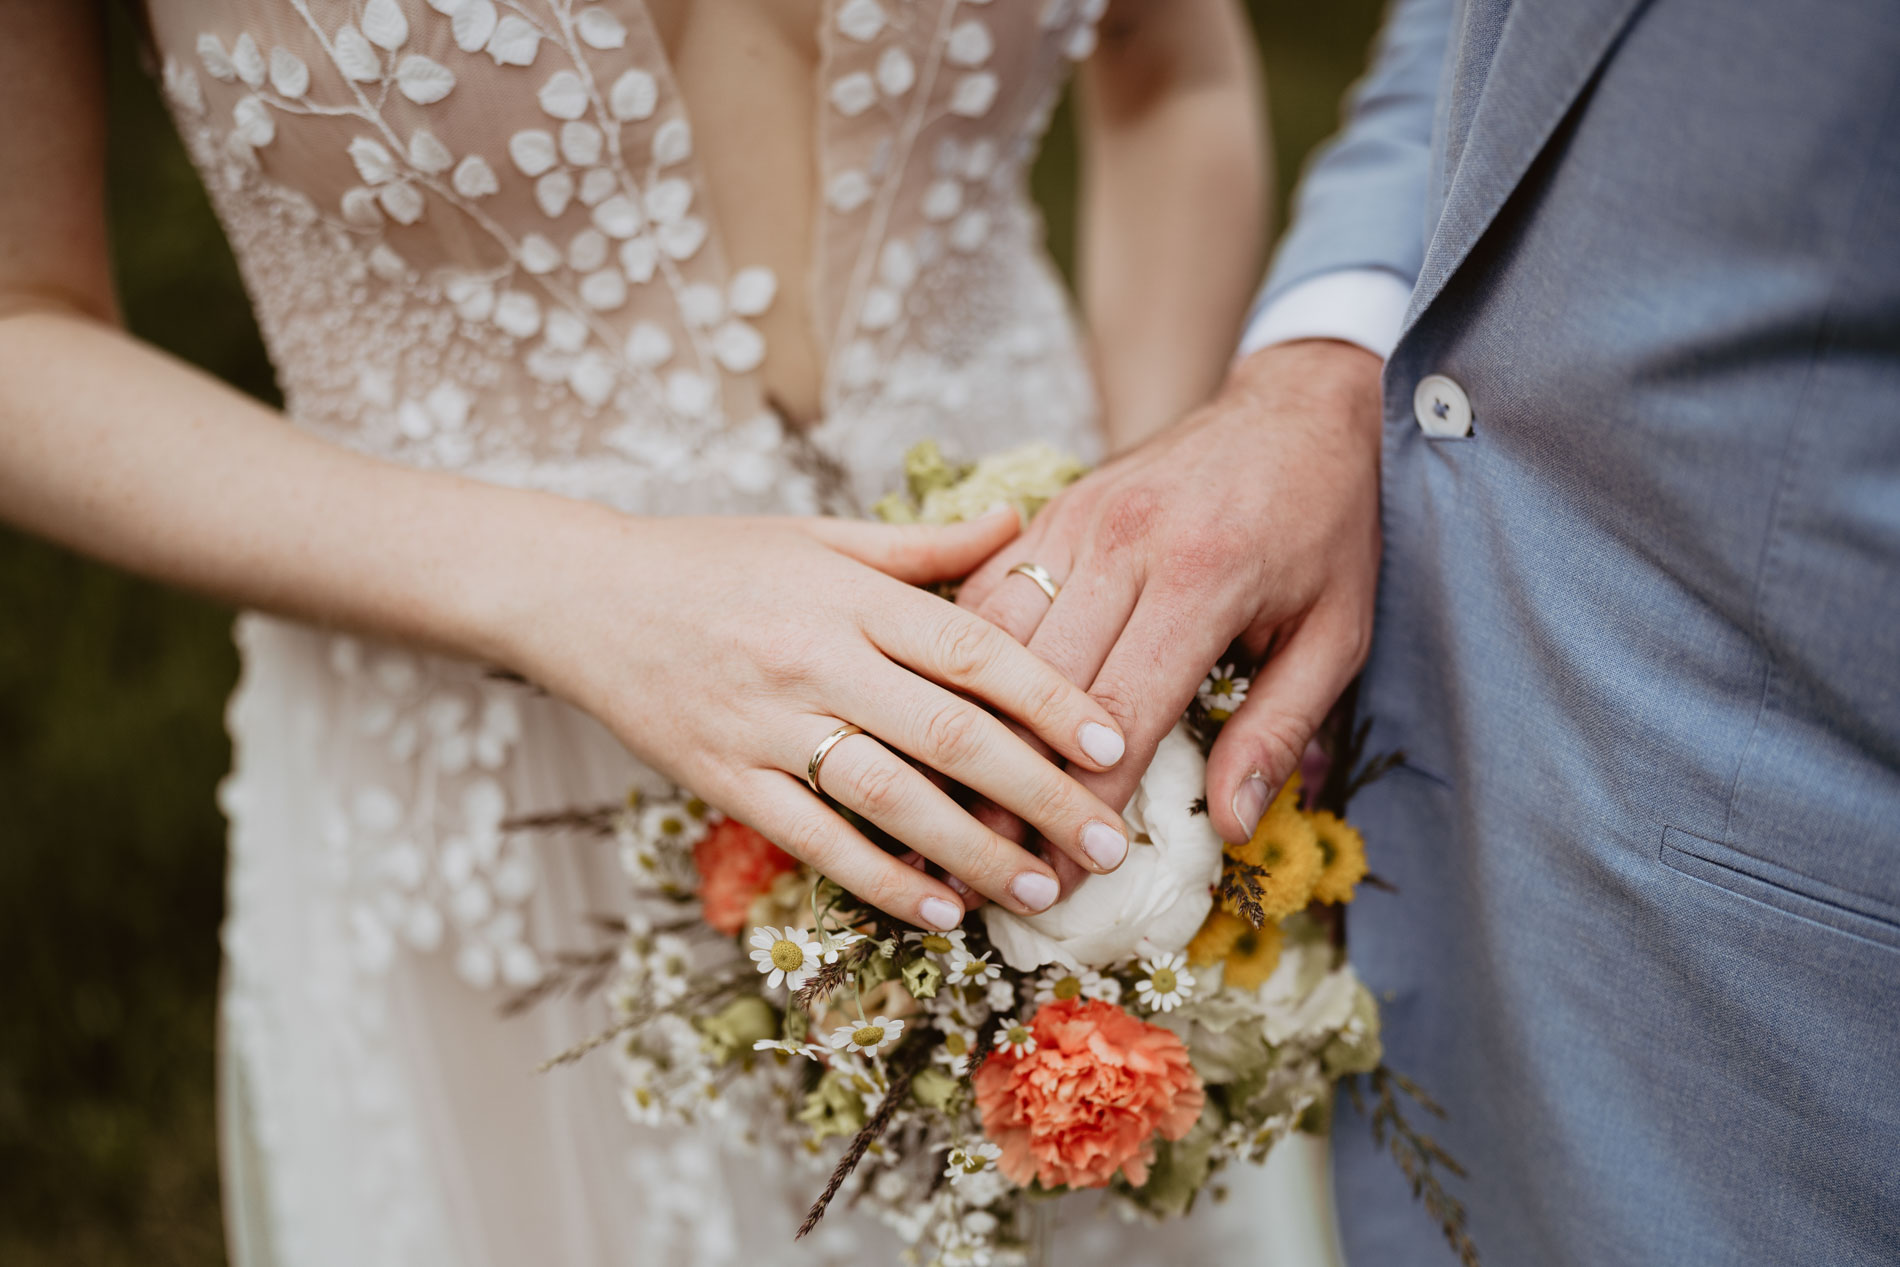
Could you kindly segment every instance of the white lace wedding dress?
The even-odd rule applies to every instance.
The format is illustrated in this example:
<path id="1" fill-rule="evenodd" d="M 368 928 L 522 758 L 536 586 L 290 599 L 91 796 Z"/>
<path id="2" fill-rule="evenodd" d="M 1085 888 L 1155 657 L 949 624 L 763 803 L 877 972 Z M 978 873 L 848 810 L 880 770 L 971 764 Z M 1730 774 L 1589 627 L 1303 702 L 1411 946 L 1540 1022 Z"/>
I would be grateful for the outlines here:
<path id="1" fill-rule="evenodd" d="M 151 34 L 175 116 L 239 257 L 295 425 L 388 460 L 591 498 L 640 514 L 854 511 L 893 486 L 905 448 L 930 436 L 969 456 L 1036 438 L 1087 454 L 1096 449 L 1090 381 L 1023 176 L 1069 63 L 1088 54 L 1100 0 L 828 0 L 817 14 L 817 218 L 806 293 L 827 355 L 820 422 L 802 434 L 780 421 L 762 389 L 763 335 L 780 279 L 724 248 L 664 42 L 640 0 L 148 0 Z M 507 816 L 616 800 L 643 772 L 589 718 L 467 664 L 251 615 L 239 622 L 244 677 L 228 713 L 237 762 L 223 797 L 232 826 L 221 1083 L 232 1257 L 244 1267 L 487 1267 L 891 1261 L 891 1245 L 839 1212 L 809 1248 L 788 1239 L 812 1182 L 722 1152 L 710 1139 L 635 1128 L 621 1112 L 606 1059 L 542 1076 L 535 1063 L 602 1024 L 600 1001 L 558 1001 L 506 1022 L 496 1012 L 506 991 L 536 982 L 553 952 L 587 944 L 586 917 L 617 906 L 616 860 L 598 845 L 537 843 L 499 830 Z M 1307 1165 L 1281 1151 L 1281 1174 L 1233 1175 L 1234 1198 L 1163 1232 L 1122 1228 L 1079 1207 L 1056 1234 L 1056 1262 L 1305 1262 L 1329 1241 L 1331 1212 Z"/>

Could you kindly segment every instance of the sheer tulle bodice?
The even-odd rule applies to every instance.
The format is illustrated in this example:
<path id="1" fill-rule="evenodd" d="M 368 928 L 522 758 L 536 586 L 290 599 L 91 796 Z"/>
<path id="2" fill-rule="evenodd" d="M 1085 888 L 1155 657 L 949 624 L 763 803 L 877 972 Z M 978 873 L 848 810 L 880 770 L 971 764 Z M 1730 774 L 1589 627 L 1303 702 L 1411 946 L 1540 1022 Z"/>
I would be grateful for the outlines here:
<path id="1" fill-rule="evenodd" d="M 833 0 L 822 7 L 811 98 L 815 207 L 797 209 L 814 228 L 803 277 L 730 255 L 720 226 L 774 213 L 770 205 L 713 208 L 693 126 L 651 14 L 632 0 L 154 0 L 153 26 L 172 103 L 232 235 L 296 420 L 345 442 L 398 460 L 559 488 L 641 510 L 791 507 L 882 492 L 891 457 L 920 436 L 947 429 L 978 446 L 1009 441 L 1025 417 L 1078 442 L 1089 400 L 1059 289 L 1048 270 L 1022 181 L 1067 61 L 1090 50 L 1099 0 Z M 787 428 L 764 389 L 765 325 L 808 329 L 822 357 L 822 421 L 809 435 Z M 770 317 L 798 295 L 810 311 Z"/>

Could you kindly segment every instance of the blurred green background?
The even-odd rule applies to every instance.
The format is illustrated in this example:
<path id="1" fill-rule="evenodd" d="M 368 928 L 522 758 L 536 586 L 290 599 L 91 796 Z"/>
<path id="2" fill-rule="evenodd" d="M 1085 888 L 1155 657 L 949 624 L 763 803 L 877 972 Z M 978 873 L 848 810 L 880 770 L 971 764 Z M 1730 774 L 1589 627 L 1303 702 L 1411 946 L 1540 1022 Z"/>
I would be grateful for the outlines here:
<path id="1" fill-rule="evenodd" d="M 237 671 L 226 610 L 131 579 L 0 528 L 0 982 L 0 1265 L 63 1265 L 208 1265 L 223 1262 L 212 1088 L 225 830 L 212 798 L 229 759 L 220 713 Z M 275 388 L 227 248 L 141 64 L 134 37 L 115 4 L 108 50 L 111 69 L 110 214 L 122 305 L 133 332 L 270 401 Z M 1335 126 L 1340 93 L 1361 68 L 1382 0 L 1251 0 L 1269 82 L 1281 206 L 1309 149 Z M 1064 112 L 1035 175 L 1058 257 L 1068 263 L 1076 154 Z"/>

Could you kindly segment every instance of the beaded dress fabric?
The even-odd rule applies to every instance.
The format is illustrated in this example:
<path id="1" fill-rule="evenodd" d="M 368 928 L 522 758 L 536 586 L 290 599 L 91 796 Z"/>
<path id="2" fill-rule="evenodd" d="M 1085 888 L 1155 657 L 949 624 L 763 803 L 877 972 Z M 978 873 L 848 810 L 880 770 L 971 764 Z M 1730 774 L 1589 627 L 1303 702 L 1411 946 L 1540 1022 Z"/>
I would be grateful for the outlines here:
<path id="1" fill-rule="evenodd" d="M 1097 451 L 1091 383 L 1024 175 L 1071 63 L 1090 53 L 1101 0 L 820 0 L 812 99 L 816 197 L 808 274 L 795 285 L 727 249 L 662 33 L 640 0 L 148 0 L 152 39 L 173 113 L 238 257 L 295 426 L 394 462 L 595 500 L 638 514 L 856 512 L 896 485 L 903 452 L 926 437 L 967 458 L 1036 438 L 1090 457 Z M 501 829 L 512 816 L 616 800 L 648 774 L 580 712 L 457 661 L 250 615 L 238 625 L 244 673 L 228 712 L 237 758 L 222 798 L 232 825 L 220 1085 L 232 1254 L 242 1267 L 894 1261 L 896 1247 L 844 1216 L 795 1250 L 788 1237 L 813 1180 L 727 1154 L 713 1138 L 635 1127 L 620 1106 L 607 1059 L 537 1076 L 538 1061 L 604 1024 L 600 1000 L 558 1000 L 504 1022 L 497 1004 L 540 979 L 555 954 L 589 944 L 589 916 L 613 912 L 621 889 L 612 850 L 590 842 L 536 843 Z M 808 426 L 788 422 L 764 386 L 771 313 L 797 294 L 822 354 L 821 410 Z M 1244 1220 L 1198 1219 L 1161 1235 L 1155 1262 L 1258 1247 Z M 1099 1221 L 1058 1238 L 1075 1262 L 1140 1245 Z"/>

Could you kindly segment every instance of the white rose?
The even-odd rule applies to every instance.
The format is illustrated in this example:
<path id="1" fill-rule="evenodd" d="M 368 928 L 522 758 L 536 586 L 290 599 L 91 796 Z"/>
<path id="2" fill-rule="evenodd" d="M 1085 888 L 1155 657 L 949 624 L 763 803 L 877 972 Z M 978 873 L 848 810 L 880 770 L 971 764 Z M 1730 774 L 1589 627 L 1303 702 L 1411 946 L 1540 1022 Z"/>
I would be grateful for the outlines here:
<path id="1" fill-rule="evenodd" d="M 1186 729 L 1178 726 L 1162 742 L 1124 817 L 1131 830 L 1152 842 L 1131 844 L 1128 856 L 1116 872 L 1086 877 L 1067 898 L 1035 916 L 1018 916 L 993 904 L 983 908 L 989 936 L 1005 963 L 1021 972 L 1055 962 L 1077 968 L 1102 968 L 1135 956 L 1180 951 L 1199 929 L 1212 907 L 1212 889 L 1220 880 L 1223 844 L 1206 814 L 1193 812 L 1193 804 L 1205 795 L 1205 759 Z"/>
<path id="2" fill-rule="evenodd" d="M 1356 997 L 1363 988 L 1350 964 L 1327 970 L 1335 952 L 1329 944 L 1286 945 L 1275 971 L 1257 994 L 1266 1012 L 1263 1030 L 1267 1042 L 1276 1046 L 1297 1038 L 1308 1041 L 1328 1036 L 1346 1024 L 1352 1014 Z"/>

